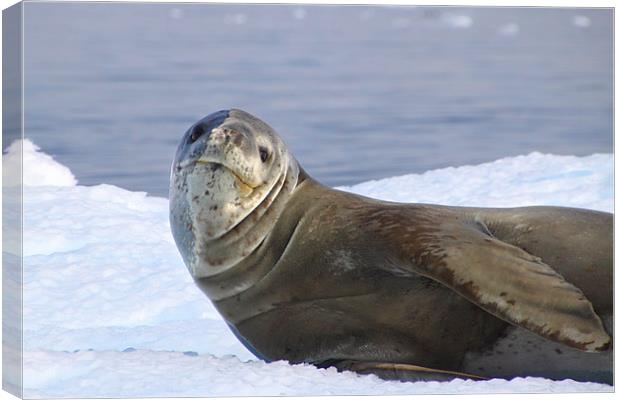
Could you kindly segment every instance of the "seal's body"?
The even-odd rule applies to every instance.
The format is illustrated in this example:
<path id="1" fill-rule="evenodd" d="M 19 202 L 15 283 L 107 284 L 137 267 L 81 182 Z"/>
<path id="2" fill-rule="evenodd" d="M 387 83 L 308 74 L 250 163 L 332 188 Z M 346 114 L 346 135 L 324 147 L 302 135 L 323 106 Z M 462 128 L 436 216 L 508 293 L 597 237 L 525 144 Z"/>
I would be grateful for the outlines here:
<path id="1" fill-rule="evenodd" d="M 532 207 L 508 209 L 487 209 L 383 202 L 327 188 L 312 179 L 301 169 L 272 128 L 239 109 L 209 115 L 188 130 L 177 152 L 171 174 L 171 225 L 177 245 L 198 286 L 206 293 L 242 342 L 260 358 L 330 366 L 402 380 L 530 376 L 612 382 L 611 328 L 612 324 L 612 217 L 608 213 L 557 207 Z"/>

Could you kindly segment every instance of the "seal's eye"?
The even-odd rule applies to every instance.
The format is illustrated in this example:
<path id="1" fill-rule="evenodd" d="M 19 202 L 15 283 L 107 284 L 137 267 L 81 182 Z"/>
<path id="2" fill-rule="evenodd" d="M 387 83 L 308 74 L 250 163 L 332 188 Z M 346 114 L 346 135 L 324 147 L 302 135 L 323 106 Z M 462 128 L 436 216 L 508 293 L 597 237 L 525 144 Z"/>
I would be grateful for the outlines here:
<path id="1" fill-rule="evenodd" d="M 261 160 L 263 163 L 266 162 L 269 157 L 269 153 L 267 149 L 267 148 L 261 146 L 260 148 L 259 146 L 259 152 Z"/>
<path id="2" fill-rule="evenodd" d="M 189 139 L 190 143 L 192 143 L 196 141 L 204 132 L 202 128 L 203 127 L 198 126 L 196 127 L 194 127 L 191 134 Z"/>

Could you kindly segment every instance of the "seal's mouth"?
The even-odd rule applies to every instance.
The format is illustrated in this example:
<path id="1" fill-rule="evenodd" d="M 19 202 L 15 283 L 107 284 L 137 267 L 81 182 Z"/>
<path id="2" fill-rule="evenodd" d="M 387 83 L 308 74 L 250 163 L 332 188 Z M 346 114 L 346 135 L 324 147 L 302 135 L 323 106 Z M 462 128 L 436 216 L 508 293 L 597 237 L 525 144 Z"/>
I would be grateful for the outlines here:
<path id="1" fill-rule="evenodd" d="M 217 161 L 208 160 L 204 160 L 198 159 L 195 164 L 204 164 L 211 165 L 219 167 L 224 168 L 231 173 L 238 187 L 242 197 L 246 197 L 250 195 L 258 186 L 253 186 L 247 182 L 233 169 L 221 162 Z"/>

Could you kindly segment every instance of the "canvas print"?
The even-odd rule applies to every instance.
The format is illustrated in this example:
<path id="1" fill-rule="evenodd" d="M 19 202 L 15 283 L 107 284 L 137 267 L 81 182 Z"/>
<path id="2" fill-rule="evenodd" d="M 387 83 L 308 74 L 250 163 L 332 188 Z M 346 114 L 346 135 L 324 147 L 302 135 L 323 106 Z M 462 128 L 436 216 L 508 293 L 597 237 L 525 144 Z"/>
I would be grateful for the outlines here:
<path id="1" fill-rule="evenodd" d="M 80 398 L 613 392 L 613 10 L 609 8 L 441 7 L 364 5 L 59 2 L 21 2 L 3 11 L 3 389 L 21 398 Z"/>

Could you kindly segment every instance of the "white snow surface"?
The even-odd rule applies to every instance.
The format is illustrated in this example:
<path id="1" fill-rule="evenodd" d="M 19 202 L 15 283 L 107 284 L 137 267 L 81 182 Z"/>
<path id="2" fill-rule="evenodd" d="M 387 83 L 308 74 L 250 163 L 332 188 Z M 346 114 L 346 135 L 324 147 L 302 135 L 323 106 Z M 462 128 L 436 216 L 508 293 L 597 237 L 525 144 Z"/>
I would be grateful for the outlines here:
<path id="1" fill-rule="evenodd" d="M 78 183 L 70 170 L 65 166 L 58 163 L 50 156 L 40 151 L 40 148 L 32 143 L 29 139 L 26 139 L 13 142 L 7 149 L 7 153 L 3 155 L 3 186 L 19 186 L 22 182 L 19 180 L 23 179 L 23 184 L 30 186 L 74 186 Z M 23 175 L 19 173 L 22 166 L 22 161 L 24 166 Z M 23 158 L 23 162 L 20 156 L 20 151 Z M 23 153 L 21 149 L 23 146 Z"/>
<path id="2" fill-rule="evenodd" d="M 283 362 L 266 363 L 258 360 L 239 343 L 207 298 L 195 286 L 176 248 L 169 229 L 167 200 L 105 184 L 90 187 L 77 185 L 71 172 L 26 140 L 23 144 L 25 185 L 24 190 L 24 392 L 24 397 L 99 397 L 366 394 L 608 392 L 614 388 L 608 385 L 530 378 L 517 378 L 510 381 L 496 379 L 484 382 L 457 380 L 446 383 L 429 382 L 407 383 L 382 381 L 376 377 Z M 368 182 L 342 189 L 383 200 L 479 206 L 561 205 L 613 211 L 613 158 L 611 154 L 598 154 L 586 157 L 560 156 L 533 153 L 478 165 L 444 169 Z M 3 167 L 16 158 L 20 146 L 14 143 L 4 156 Z"/>

